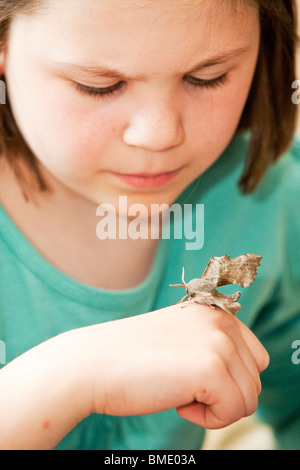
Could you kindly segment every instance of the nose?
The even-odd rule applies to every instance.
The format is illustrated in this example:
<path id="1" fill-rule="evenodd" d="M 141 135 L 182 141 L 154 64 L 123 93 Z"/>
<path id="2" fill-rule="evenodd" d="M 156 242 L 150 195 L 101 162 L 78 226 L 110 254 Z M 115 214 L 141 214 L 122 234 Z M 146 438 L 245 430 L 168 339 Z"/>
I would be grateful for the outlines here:
<path id="1" fill-rule="evenodd" d="M 147 102 L 141 107 L 141 106 L 132 113 L 129 118 L 129 123 L 126 128 L 123 135 L 123 139 L 126 144 L 130 146 L 141 148 L 154 152 L 159 152 L 166 151 L 181 145 L 185 139 L 185 135 L 180 112 L 179 107 L 171 98 L 168 101 L 157 98 Z"/>

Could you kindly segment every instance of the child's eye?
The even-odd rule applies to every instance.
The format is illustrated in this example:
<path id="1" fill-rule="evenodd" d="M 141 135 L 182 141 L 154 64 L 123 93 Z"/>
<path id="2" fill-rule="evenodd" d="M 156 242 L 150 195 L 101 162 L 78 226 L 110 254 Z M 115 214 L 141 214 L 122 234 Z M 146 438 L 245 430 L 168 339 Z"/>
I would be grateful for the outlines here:
<path id="1" fill-rule="evenodd" d="M 215 88 L 222 85 L 226 82 L 228 78 L 227 73 L 226 73 L 221 76 L 210 80 L 206 80 L 197 78 L 190 76 L 186 76 L 185 79 L 187 81 L 193 85 L 197 87 L 204 88 Z"/>
<path id="2" fill-rule="evenodd" d="M 125 84 L 126 83 L 122 81 L 112 86 L 103 88 L 99 88 L 87 86 L 77 83 L 75 83 L 75 86 L 78 91 L 84 95 L 92 96 L 97 97 L 103 97 L 112 95 L 122 88 Z"/>
<path id="3" fill-rule="evenodd" d="M 81 94 L 89 96 L 98 97 L 107 97 L 112 95 L 121 89 L 125 85 L 125 81 L 121 81 L 114 85 L 109 87 L 99 88 L 88 86 L 83 85 L 79 83 L 75 83 L 75 87 Z M 185 80 L 197 87 L 204 88 L 214 88 L 223 85 L 227 80 L 227 73 L 221 76 L 214 79 L 208 80 L 200 79 L 190 76 L 186 76 Z"/>

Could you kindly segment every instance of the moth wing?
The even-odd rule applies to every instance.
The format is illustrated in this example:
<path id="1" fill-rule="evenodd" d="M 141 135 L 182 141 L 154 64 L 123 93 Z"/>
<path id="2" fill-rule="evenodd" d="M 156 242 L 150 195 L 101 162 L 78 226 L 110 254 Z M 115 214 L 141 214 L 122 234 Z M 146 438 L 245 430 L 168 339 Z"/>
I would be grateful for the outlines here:
<path id="1" fill-rule="evenodd" d="M 209 262 L 206 268 L 201 277 L 201 281 L 207 282 L 213 287 L 218 287 L 224 284 L 219 284 L 222 280 L 223 275 L 230 261 L 230 257 L 226 255 L 221 257 L 214 257 L 210 258 Z"/>
<path id="2" fill-rule="evenodd" d="M 217 287 L 233 284 L 243 287 L 249 287 L 254 280 L 257 273 L 257 269 L 260 264 L 262 257 L 255 254 L 245 254 L 231 260 L 230 256 L 215 257 L 211 258 L 207 267 L 201 277 L 201 281 L 209 282 L 212 287 Z"/>
<path id="3" fill-rule="evenodd" d="M 215 295 L 211 293 L 207 292 L 202 292 L 197 294 L 193 297 L 193 301 L 203 305 L 209 305 L 215 308 L 219 308 L 235 316 L 241 309 L 241 305 L 237 301 L 240 296 L 240 292 L 237 293 L 230 296 L 220 294 L 220 293 L 216 292 Z"/>

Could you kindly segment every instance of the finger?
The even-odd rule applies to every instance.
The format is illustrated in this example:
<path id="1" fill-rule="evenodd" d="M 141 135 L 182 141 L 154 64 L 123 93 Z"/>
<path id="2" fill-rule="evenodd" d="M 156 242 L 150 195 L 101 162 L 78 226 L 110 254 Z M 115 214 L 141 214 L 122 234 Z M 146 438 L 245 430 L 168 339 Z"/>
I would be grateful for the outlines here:
<path id="1" fill-rule="evenodd" d="M 236 324 L 239 330 L 239 334 L 237 336 L 236 332 L 231 333 L 229 330 L 228 333 L 232 340 L 234 345 L 235 345 L 236 351 L 234 351 L 234 355 L 239 356 L 242 361 L 244 365 L 251 375 L 256 387 L 256 392 L 258 396 L 261 392 L 261 382 L 258 367 L 254 355 L 246 342 L 243 334 L 241 334 L 240 322 Z M 242 369 L 240 365 L 241 371 Z M 231 361 L 228 362 L 231 363 Z"/>
<path id="2" fill-rule="evenodd" d="M 237 347 L 241 358 L 251 374 L 255 382 L 258 396 L 261 392 L 261 385 L 260 374 L 266 367 L 269 361 L 269 357 L 265 349 L 257 338 L 240 320 L 235 317 L 233 323 L 230 327 L 226 329 L 227 334 L 230 336 L 233 342 Z"/>
<path id="3" fill-rule="evenodd" d="M 177 408 L 178 415 L 183 418 L 206 429 L 220 429 L 233 423 L 244 417 L 246 412 L 245 407 L 245 402 L 239 389 L 228 372 L 218 381 L 214 380 L 214 391 L 212 388 L 209 393 L 204 393 L 200 391 L 196 401 Z"/>
<path id="4" fill-rule="evenodd" d="M 255 366 L 252 374 L 241 355 L 240 351 L 235 342 L 230 342 L 230 349 L 227 343 L 227 347 L 229 354 L 224 349 L 223 354 L 224 363 L 215 363 L 214 370 L 207 371 L 207 377 L 202 377 L 206 383 L 210 383 L 211 390 L 209 395 L 201 389 L 195 396 L 196 401 L 210 406 L 207 408 L 197 409 L 198 414 L 202 412 L 208 413 L 209 420 L 212 420 L 214 415 L 219 420 L 226 422 L 228 419 L 234 421 L 242 417 L 250 416 L 256 411 L 258 404 L 258 396 L 261 390 L 259 376 Z M 247 351 L 247 345 L 243 346 Z M 229 418 L 226 416 L 229 412 Z"/>
<path id="5" fill-rule="evenodd" d="M 270 361 L 269 354 L 261 343 L 251 330 L 247 327 L 237 318 L 236 318 L 238 326 L 245 341 L 248 347 L 251 352 L 258 370 L 259 374 L 263 372 L 268 366 Z"/>
<path id="6" fill-rule="evenodd" d="M 236 349 L 235 354 L 234 360 L 229 361 L 228 366 L 228 370 L 234 382 L 237 386 L 239 390 L 244 401 L 245 412 L 243 416 L 249 416 L 253 414 L 256 410 L 258 405 L 258 396 L 261 391 L 261 384 L 259 376 L 256 367 L 252 368 L 248 356 L 245 360 L 245 351 L 242 358 L 240 349 Z"/>

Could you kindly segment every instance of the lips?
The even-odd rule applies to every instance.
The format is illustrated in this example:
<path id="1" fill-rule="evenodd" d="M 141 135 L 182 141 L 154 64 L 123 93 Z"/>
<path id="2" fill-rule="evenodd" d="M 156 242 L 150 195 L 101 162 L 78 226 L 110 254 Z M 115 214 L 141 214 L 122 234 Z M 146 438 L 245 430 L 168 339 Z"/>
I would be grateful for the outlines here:
<path id="1" fill-rule="evenodd" d="M 181 169 L 169 172 L 164 172 L 152 174 L 150 173 L 131 174 L 111 173 L 116 177 L 123 182 L 129 185 L 134 187 L 145 188 L 151 188 L 160 187 L 165 185 L 172 181 L 177 176 Z"/>

